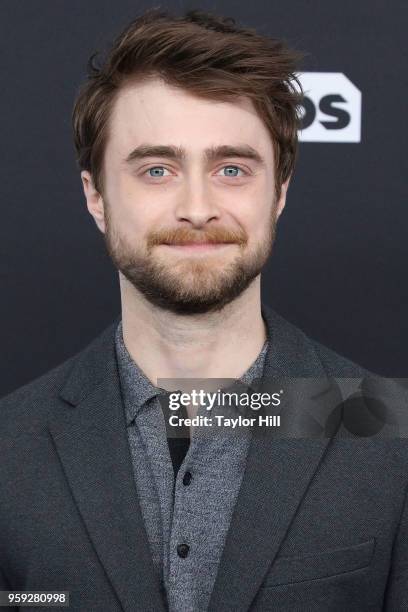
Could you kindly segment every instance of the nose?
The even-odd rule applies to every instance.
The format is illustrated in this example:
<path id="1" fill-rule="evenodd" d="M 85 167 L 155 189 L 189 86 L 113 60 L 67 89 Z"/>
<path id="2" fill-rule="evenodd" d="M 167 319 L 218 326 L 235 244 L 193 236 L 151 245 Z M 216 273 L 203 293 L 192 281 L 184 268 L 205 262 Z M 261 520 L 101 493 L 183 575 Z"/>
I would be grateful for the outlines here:
<path id="1" fill-rule="evenodd" d="M 193 226 L 198 228 L 203 226 L 210 221 L 219 219 L 220 215 L 220 211 L 211 196 L 205 182 L 204 178 L 195 175 L 186 180 L 183 192 L 180 194 L 175 213 L 178 221 L 187 221 Z"/>

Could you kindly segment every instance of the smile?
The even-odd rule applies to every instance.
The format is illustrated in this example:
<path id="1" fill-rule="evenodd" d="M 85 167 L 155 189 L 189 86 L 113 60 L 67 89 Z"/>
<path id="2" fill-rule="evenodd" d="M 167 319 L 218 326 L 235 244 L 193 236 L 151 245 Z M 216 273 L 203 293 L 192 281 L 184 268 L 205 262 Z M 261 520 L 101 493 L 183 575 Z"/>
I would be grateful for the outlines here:
<path id="1" fill-rule="evenodd" d="M 160 245 L 174 250 L 178 250 L 184 252 L 188 251 L 195 252 L 208 251 L 221 249 L 231 245 L 234 243 L 191 243 L 183 245 L 172 245 L 166 244 Z"/>

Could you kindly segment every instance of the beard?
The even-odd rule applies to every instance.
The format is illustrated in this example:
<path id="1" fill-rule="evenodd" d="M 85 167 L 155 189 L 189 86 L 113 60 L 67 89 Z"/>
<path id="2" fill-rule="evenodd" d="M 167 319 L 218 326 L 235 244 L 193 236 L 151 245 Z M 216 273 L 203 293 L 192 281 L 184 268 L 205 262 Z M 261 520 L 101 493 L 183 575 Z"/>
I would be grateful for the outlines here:
<path id="1" fill-rule="evenodd" d="M 276 213 L 273 205 L 263 239 L 251 249 L 247 249 L 248 237 L 244 230 L 234 231 L 214 226 L 201 230 L 182 228 L 153 231 L 147 236 L 145 248 L 140 248 L 129 242 L 128 236 L 120 235 L 114 226 L 109 211 L 110 207 L 105 200 L 105 242 L 108 253 L 115 266 L 136 290 L 140 292 L 152 305 L 176 314 L 193 315 L 219 311 L 243 293 L 254 279 L 258 276 L 270 257 L 276 233 Z M 155 247 L 165 244 L 175 245 L 187 244 L 192 242 L 229 243 L 233 245 L 221 248 L 220 252 L 210 251 L 198 255 L 191 253 L 169 255 L 169 247 Z M 230 250 L 237 253 L 231 256 Z"/>

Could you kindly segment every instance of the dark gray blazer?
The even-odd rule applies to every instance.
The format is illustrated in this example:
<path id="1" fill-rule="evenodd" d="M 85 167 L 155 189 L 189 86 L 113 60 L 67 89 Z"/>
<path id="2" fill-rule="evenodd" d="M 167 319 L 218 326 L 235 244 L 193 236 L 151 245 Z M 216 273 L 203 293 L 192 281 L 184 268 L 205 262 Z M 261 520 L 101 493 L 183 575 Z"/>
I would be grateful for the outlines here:
<path id="1" fill-rule="evenodd" d="M 160 611 L 167 609 L 155 575 L 133 475 L 114 349 L 116 321 L 80 353 L 0 401 L 0 590 L 69 590 L 71 612 Z M 255 435 L 252 440 L 246 469 L 209 606 L 210 612 L 279 611 L 408 611 L 408 510 L 405 502 L 408 479 L 408 453 L 406 440 L 374 437 L 341 436 L 338 428 L 333 434 L 308 439 L 280 436 Z M 329 377 L 365 377 L 369 373 L 314 341 L 264 304 L 261 308 L 269 329 L 270 345 L 265 364 L 265 377 L 284 376 L 317 377 L 322 381 L 317 404 L 329 388 Z"/>

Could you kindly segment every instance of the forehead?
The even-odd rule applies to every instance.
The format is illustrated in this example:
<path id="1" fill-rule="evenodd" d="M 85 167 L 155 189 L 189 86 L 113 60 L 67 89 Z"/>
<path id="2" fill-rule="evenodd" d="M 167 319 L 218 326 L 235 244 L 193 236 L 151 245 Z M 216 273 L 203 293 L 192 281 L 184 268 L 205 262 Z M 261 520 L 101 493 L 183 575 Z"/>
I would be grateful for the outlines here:
<path id="1" fill-rule="evenodd" d="M 244 142 L 252 146 L 265 155 L 273 156 L 273 148 L 269 131 L 257 113 L 250 99 L 242 97 L 226 102 L 211 100 L 198 97 L 186 91 L 169 85 L 160 79 L 156 78 L 145 81 L 126 85 L 119 93 L 114 103 L 109 123 L 109 134 L 107 148 L 122 155 L 132 148 L 143 142 L 158 144 L 175 144 L 180 145 L 191 151 L 216 144 L 235 144 Z"/>

